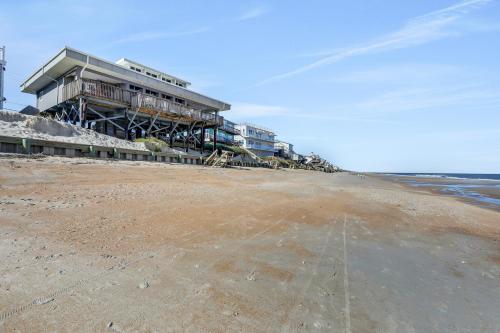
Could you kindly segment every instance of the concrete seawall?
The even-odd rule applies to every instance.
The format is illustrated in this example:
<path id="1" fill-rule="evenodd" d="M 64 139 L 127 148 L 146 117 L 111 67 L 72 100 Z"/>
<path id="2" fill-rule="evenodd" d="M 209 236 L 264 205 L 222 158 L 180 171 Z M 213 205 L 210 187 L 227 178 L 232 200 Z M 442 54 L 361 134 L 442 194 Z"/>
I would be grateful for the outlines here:
<path id="1" fill-rule="evenodd" d="M 142 150 L 137 150 L 105 146 L 90 145 L 75 143 L 62 142 L 7 136 L 0 136 L 0 153 L 23 154 L 40 154 L 52 156 L 81 157 L 109 159 L 132 160 L 171 163 L 194 164 L 202 164 L 202 158 L 193 156 Z"/>

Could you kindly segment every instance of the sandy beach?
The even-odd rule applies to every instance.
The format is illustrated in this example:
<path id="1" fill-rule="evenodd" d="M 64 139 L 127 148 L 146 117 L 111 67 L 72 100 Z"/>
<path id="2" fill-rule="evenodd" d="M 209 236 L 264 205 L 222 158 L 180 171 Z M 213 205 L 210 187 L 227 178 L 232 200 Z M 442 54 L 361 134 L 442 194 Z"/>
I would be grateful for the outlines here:
<path id="1" fill-rule="evenodd" d="M 7 332 L 500 332 L 500 212 L 464 203 L 458 199 L 373 176 L 360 177 L 346 173 L 329 174 L 302 170 L 222 169 L 141 162 L 107 161 L 72 158 L 23 158 L 1 157 L 0 165 L 0 331 Z"/>

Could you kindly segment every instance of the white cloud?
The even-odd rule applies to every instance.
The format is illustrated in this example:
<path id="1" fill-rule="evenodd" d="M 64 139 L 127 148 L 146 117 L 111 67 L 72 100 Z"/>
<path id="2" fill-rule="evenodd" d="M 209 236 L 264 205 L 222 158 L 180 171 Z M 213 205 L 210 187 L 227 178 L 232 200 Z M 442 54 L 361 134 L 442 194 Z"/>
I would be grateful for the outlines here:
<path id="1" fill-rule="evenodd" d="M 195 29 L 182 31 L 172 32 L 161 32 L 149 31 L 138 33 L 131 34 L 125 37 L 112 42 L 114 44 L 126 43 L 131 42 L 138 42 L 151 40 L 182 37 L 199 34 L 209 31 L 212 28 L 208 27 L 201 27 Z"/>
<path id="2" fill-rule="evenodd" d="M 339 121 L 352 122 L 375 123 L 381 123 L 394 124 L 398 122 L 387 120 L 374 118 L 370 115 L 351 115 L 347 113 L 347 115 L 337 115 L 333 112 L 305 112 L 299 109 L 294 109 L 282 106 L 244 103 L 231 103 L 230 119 L 239 120 L 251 119 L 269 117 L 284 116 L 288 119 L 295 118 L 310 121 Z"/>
<path id="3" fill-rule="evenodd" d="M 139 42 L 153 40 L 182 37 L 200 34 L 212 30 L 213 28 L 209 26 L 201 27 L 189 30 L 185 30 L 169 32 L 161 31 L 143 31 L 145 32 L 134 33 L 114 41 L 110 44 L 117 44 L 133 42 Z M 242 14 L 234 19 L 234 21 L 244 21 L 260 17 L 268 13 L 269 11 L 268 7 L 261 6 L 253 8 Z M 220 21 L 215 23 L 215 26 L 228 21 Z"/>
<path id="4" fill-rule="evenodd" d="M 457 35 L 458 31 L 450 31 L 446 29 L 471 10 L 487 3 L 492 0 L 465 0 L 451 6 L 409 20 L 405 26 L 399 30 L 372 41 L 365 44 L 335 51 L 331 53 L 318 53 L 323 56 L 321 59 L 285 73 L 274 76 L 261 81 L 256 85 L 262 85 L 281 80 L 298 75 L 316 68 L 339 62 L 345 59 L 361 55 L 370 54 L 415 46 L 431 42 L 443 38 Z"/>
<path id="5" fill-rule="evenodd" d="M 482 110 L 490 108 L 496 108 L 500 107 L 500 94 L 499 90 L 492 87 L 477 84 L 475 85 L 459 85 L 442 87 L 440 88 L 435 86 L 426 88 L 418 88 L 402 90 L 398 90 L 385 93 L 357 104 L 353 107 L 357 112 L 365 114 L 367 113 L 374 114 L 397 112 L 413 110 L 435 109 L 447 107 L 447 108 L 454 107 Z M 356 111 L 351 112 L 356 114 Z"/>
<path id="6" fill-rule="evenodd" d="M 259 104 L 241 103 L 233 103 L 231 107 L 231 118 L 238 119 L 247 118 L 254 118 L 274 116 L 279 116 L 288 114 L 292 111 L 287 108 L 282 106 L 266 105 Z"/>
<path id="7" fill-rule="evenodd" d="M 236 21 L 243 21 L 252 19 L 257 18 L 266 14 L 270 11 L 268 7 L 260 6 L 261 7 L 256 7 L 247 11 L 238 17 L 237 16 Z"/>
<path id="8" fill-rule="evenodd" d="M 334 110 L 330 113 L 320 113 L 316 112 L 310 113 L 299 113 L 291 114 L 290 117 L 300 118 L 308 121 L 327 122 L 331 121 L 351 123 L 366 123 L 389 124 L 398 124 L 401 122 L 390 120 L 377 118 L 370 115 L 357 114 L 346 112 L 342 113 L 348 115 L 339 115 L 339 113 Z"/>
<path id="9" fill-rule="evenodd" d="M 337 75 L 329 80 L 329 82 L 351 83 L 358 84 L 378 84 L 383 83 L 403 85 L 412 85 L 416 83 L 422 83 L 426 84 L 435 82 L 440 79 L 447 79 L 453 76 L 456 80 L 457 74 L 465 71 L 469 74 L 467 69 L 459 68 L 455 66 L 442 64 L 408 63 L 400 63 L 381 67 L 342 74 Z"/>

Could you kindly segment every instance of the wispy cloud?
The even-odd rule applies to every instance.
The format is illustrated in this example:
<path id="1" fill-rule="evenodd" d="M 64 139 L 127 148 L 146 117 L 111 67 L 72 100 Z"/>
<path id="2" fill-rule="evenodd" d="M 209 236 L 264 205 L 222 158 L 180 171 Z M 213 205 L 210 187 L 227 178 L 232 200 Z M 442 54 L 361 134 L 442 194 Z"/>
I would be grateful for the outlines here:
<path id="1" fill-rule="evenodd" d="M 231 110 L 231 118 L 236 120 L 243 119 L 249 119 L 270 117 L 285 116 L 289 119 L 292 118 L 301 119 L 311 121 L 338 121 L 355 122 L 378 123 L 388 123 L 393 124 L 397 122 L 374 118 L 372 115 L 337 115 L 329 113 L 309 112 L 305 112 L 301 109 L 282 106 L 260 104 L 242 103 L 232 103 Z"/>
<path id="2" fill-rule="evenodd" d="M 232 103 L 231 110 L 231 117 L 236 119 L 237 118 L 255 118 L 275 116 L 279 116 L 287 114 L 293 111 L 288 108 L 282 106 L 270 105 L 254 104 L 246 103 Z"/>
<path id="3" fill-rule="evenodd" d="M 175 31 L 147 31 L 135 33 L 129 35 L 111 42 L 111 44 L 119 44 L 133 42 L 138 42 L 163 39 L 183 37 L 188 36 L 200 34 L 213 30 L 214 27 L 210 26 L 205 26 L 187 30 Z M 254 19 L 264 15 L 269 12 L 269 8 L 264 6 L 260 6 L 251 9 L 236 17 L 233 21 L 244 21 Z M 216 26 L 221 24 L 223 22 L 227 22 L 229 21 L 222 20 L 214 23 Z"/>
<path id="4" fill-rule="evenodd" d="M 306 112 L 300 109 L 287 109 L 286 117 L 319 122 L 327 122 L 331 121 L 353 123 L 399 124 L 406 121 L 400 118 L 394 118 L 394 114 L 403 114 L 428 112 L 449 112 L 456 109 L 455 116 L 459 113 L 475 113 L 479 111 L 496 111 L 500 106 L 500 91 L 497 84 L 490 82 L 479 82 L 471 84 L 459 83 L 432 84 L 424 85 L 430 79 L 414 87 L 406 86 L 402 89 L 397 89 L 384 92 L 360 101 L 354 101 L 341 105 L 332 105 L 324 109 Z M 468 82 L 465 78 L 459 82 Z M 250 108 L 247 113 L 252 113 Z"/>
<path id="5" fill-rule="evenodd" d="M 384 119 L 380 119 L 380 117 L 375 117 L 372 115 L 355 114 L 344 116 L 346 115 L 339 115 L 334 112 L 331 114 L 326 113 L 297 112 L 287 116 L 310 121 L 325 122 L 334 121 L 338 122 L 355 123 L 367 123 L 390 124 L 398 124 L 401 122 L 397 121 Z"/>
<path id="6" fill-rule="evenodd" d="M 263 6 L 259 6 L 251 9 L 239 16 L 234 20 L 239 21 L 243 21 L 252 19 L 257 18 L 266 14 L 270 11 L 268 7 Z"/>
<path id="7" fill-rule="evenodd" d="M 126 43 L 131 42 L 137 42 L 153 40 L 181 37 L 200 34 L 212 29 L 209 27 L 201 27 L 195 29 L 189 30 L 169 32 L 148 31 L 137 33 L 131 34 L 127 36 L 112 42 L 114 44 Z"/>
<path id="8" fill-rule="evenodd" d="M 379 85 L 381 83 L 396 85 L 414 85 L 418 83 L 427 85 L 440 80 L 448 80 L 452 76 L 454 79 L 466 77 L 470 79 L 471 69 L 445 64 L 409 63 L 398 63 L 380 67 L 345 73 L 339 73 L 332 78 L 326 80 L 329 82 L 336 82 L 343 83 Z M 458 74 L 461 74 L 458 78 Z"/>
<path id="9" fill-rule="evenodd" d="M 405 48 L 420 45 L 451 36 L 456 36 L 459 32 L 446 29 L 453 25 L 458 20 L 472 10 L 491 1 L 492 0 L 465 0 L 451 6 L 411 19 L 399 30 L 362 45 L 356 46 L 334 51 L 330 53 L 317 53 L 323 58 L 293 70 L 260 81 L 257 85 L 262 85 L 281 80 L 304 73 L 313 69 L 339 62 L 345 59 L 361 55 L 370 54 Z"/>
<path id="10" fill-rule="evenodd" d="M 477 84 L 479 85 L 460 85 L 444 87 L 440 89 L 436 87 L 400 90 L 389 92 L 367 100 L 357 104 L 355 107 L 359 112 L 368 112 L 372 114 L 399 112 L 414 110 L 436 110 L 442 108 L 458 107 L 462 109 L 482 110 L 500 107 L 500 91 L 491 87 Z"/>

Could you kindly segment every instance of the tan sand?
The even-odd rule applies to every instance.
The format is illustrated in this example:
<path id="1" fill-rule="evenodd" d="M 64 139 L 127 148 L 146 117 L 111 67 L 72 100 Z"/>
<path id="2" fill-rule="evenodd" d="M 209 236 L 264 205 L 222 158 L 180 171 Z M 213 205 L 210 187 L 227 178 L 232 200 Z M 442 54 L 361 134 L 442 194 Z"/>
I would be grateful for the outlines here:
<path id="1" fill-rule="evenodd" d="M 494 332 L 500 330 L 500 213 L 373 177 L 362 178 L 346 174 L 328 174 L 298 170 L 224 169 L 132 162 L 112 162 L 59 158 L 27 159 L 0 158 L 0 332 L 366 332 Z"/>

